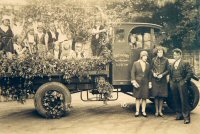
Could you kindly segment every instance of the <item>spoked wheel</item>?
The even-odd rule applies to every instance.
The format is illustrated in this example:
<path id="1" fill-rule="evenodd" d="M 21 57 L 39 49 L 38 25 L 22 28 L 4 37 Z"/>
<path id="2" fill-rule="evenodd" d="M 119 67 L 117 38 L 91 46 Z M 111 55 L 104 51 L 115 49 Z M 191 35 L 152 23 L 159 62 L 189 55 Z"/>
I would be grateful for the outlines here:
<path id="1" fill-rule="evenodd" d="M 192 82 L 190 82 L 190 84 L 188 86 L 189 100 L 191 111 L 195 109 L 198 104 L 199 100 L 199 90 L 197 86 Z M 167 101 L 167 105 L 173 110 L 175 109 L 175 106 L 172 104 L 174 104 L 171 90 L 169 84 L 168 87 L 169 94 L 166 103 Z"/>
<path id="2" fill-rule="evenodd" d="M 35 107 L 38 113 L 42 116 L 48 118 L 59 118 L 65 115 L 69 112 L 69 107 L 71 103 L 71 95 L 67 87 L 60 83 L 56 82 L 51 82 L 43 85 L 38 89 L 35 95 Z"/>

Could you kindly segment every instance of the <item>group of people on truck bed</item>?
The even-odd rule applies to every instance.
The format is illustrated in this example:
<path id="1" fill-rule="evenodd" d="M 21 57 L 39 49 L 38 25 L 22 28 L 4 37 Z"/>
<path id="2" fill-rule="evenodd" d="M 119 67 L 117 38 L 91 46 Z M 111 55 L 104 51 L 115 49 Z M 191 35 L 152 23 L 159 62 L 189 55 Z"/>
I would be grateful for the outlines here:
<path id="1" fill-rule="evenodd" d="M 182 51 L 177 48 L 173 50 L 173 55 L 175 62 L 171 65 L 166 57 L 164 57 L 165 49 L 162 47 L 156 47 L 156 53 L 157 55 L 152 59 L 151 63 L 148 63 L 147 60 L 148 55 L 147 51 L 141 51 L 139 60 L 134 62 L 132 67 L 131 74 L 131 82 L 133 86 L 133 95 L 136 99 L 136 108 L 135 117 L 138 117 L 140 114 L 140 103 L 142 108 L 141 111 L 142 116 L 147 117 L 146 110 L 146 101 L 151 95 L 155 100 L 155 116 L 163 117 L 164 116 L 162 111 L 163 107 L 163 100 L 168 97 L 168 87 L 167 76 L 169 73 L 170 79 L 170 89 L 172 92 L 173 100 L 175 108 L 176 114 L 176 120 L 184 120 L 184 124 L 190 124 L 190 114 L 189 95 L 187 87 L 188 83 L 192 77 L 193 73 L 191 66 L 186 62 L 182 60 Z"/>
<path id="2" fill-rule="evenodd" d="M 111 51 L 106 46 L 108 42 L 107 38 L 108 36 L 107 31 L 98 19 L 95 24 L 92 30 L 88 30 L 91 35 L 91 42 L 89 42 L 82 36 L 73 36 L 73 35 L 68 25 L 60 23 L 56 25 L 56 21 L 49 22 L 49 24 L 47 24 L 47 28 L 44 27 L 44 23 L 39 21 L 33 21 L 27 22 L 21 20 L 15 21 L 6 15 L 2 17 L 0 29 L 0 51 L 3 51 L 8 57 L 12 57 L 13 54 L 20 58 L 24 58 L 28 54 L 37 54 L 44 57 L 46 56 L 50 56 L 56 59 L 64 60 L 69 59 L 75 58 L 73 59 L 87 58 L 93 56 L 101 56 Z M 90 46 L 86 51 L 87 43 L 91 44 L 91 48 L 92 52 L 90 52 Z M 29 24 L 28 29 L 24 28 L 24 22 Z"/>

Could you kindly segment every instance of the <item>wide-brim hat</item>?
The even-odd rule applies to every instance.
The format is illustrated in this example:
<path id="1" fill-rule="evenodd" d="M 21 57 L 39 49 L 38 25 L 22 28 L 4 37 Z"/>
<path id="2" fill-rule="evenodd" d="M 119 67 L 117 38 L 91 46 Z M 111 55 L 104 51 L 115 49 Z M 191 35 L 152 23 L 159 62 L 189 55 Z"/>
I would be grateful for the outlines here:
<path id="1" fill-rule="evenodd" d="M 10 16 L 4 15 L 1 20 L 2 21 L 7 20 L 11 20 Z"/>

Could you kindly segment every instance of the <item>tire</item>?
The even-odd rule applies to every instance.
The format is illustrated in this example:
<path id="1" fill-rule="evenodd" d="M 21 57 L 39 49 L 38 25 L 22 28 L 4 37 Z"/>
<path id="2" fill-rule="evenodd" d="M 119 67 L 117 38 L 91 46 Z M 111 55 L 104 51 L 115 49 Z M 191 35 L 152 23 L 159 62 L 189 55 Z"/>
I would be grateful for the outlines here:
<path id="1" fill-rule="evenodd" d="M 40 86 L 37 91 L 35 95 L 34 102 L 36 110 L 42 117 L 49 118 L 59 118 L 63 116 L 64 116 L 69 113 L 69 107 L 71 103 L 71 95 L 67 87 L 64 85 L 58 82 L 49 82 L 47 83 L 46 83 Z M 62 100 L 63 104 L 62 102 L 63 109 L 61 113 L 60 112 L 58 116 L 56 116 L 52 115 L 48 113 L 48 111 L 43 104 L 44 104 L 43 99 L 44 98 L 46 94 L 44 94 L 51 91 L 55 91 L 61 94 L 62 94 L 63 99 Z"/>
<path id="2" fill-rule="evenodd" d="M 188 85 L 189 99 L 190 107 L 191 109 L 190 108 L 191 111 L 195 109 L 199 102 L 199 90 L 197 86 L 192 82 L 191 81 L 189 87 Z M 166 102 L 167 102 L 168 107 L 173 110 L 175 109 L 173 103 L 174 105 L 173 101 L 172 94 L 169 84 L 168 83 L 168 88 L 169 94 Z"/>

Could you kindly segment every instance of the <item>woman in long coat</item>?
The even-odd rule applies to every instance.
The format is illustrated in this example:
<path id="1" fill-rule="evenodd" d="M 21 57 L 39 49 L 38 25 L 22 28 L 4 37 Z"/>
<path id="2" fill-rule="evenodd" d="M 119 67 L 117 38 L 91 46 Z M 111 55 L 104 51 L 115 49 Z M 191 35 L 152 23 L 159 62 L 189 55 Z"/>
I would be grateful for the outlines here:
<path id="1" fill-rule="evenodd" d="M 156 111 L 155 116 L 159 116 L 159 114 L 162 118 L 163 114 L 162 111 L 163 103 L 163 99 L 167 97 L 168 95 L 167 79 L 166 77 L 168 73 L 168 69 L 169 65 L 168 59 L 163 56 L 164 54 L 164 48 L 160 47 L 158 47 L 157 50 L 157 56 L 152 59 L 152 66 L 151 64 L 152 69 L 151 70 L 153 75 L 152 80 L 152 97 L 156 98 L 155 99 L 155 107 Z"/>
<path id="2" fill-rule="evenodd" d="M 0 50 L 2 50 L 6 53 L 8 54 L 10 53 L 14 53 L 14 48 L 12 38 L 13 40 L 13 33 L 10 27 L 10 18 L 7 16 L 3 16 L 2 21 L 2 25 L 0 27 Z"/>
<path id="3" fill-rule="evenodd" d="M 148 53 L 145 51 L 141 51 L 140 55 L 140 59 L 138 61 L 134 62 L 131 72 L 131 81 L 133 85 L 133 94 L 136 99 L 136 110 L 135 117 L 137 117 L 139 116 L 140 104 L 141 99 L 142 101 L 142 115 L 145 117 L 147 117 L 146 110 L 146 99 L 150 98 L 149 97 L 149 88 L 151 88 L 151 83 L 149 78 L 150 74 L 150 67 L 149 63 L 146 62 L 147 60 Z"/>

